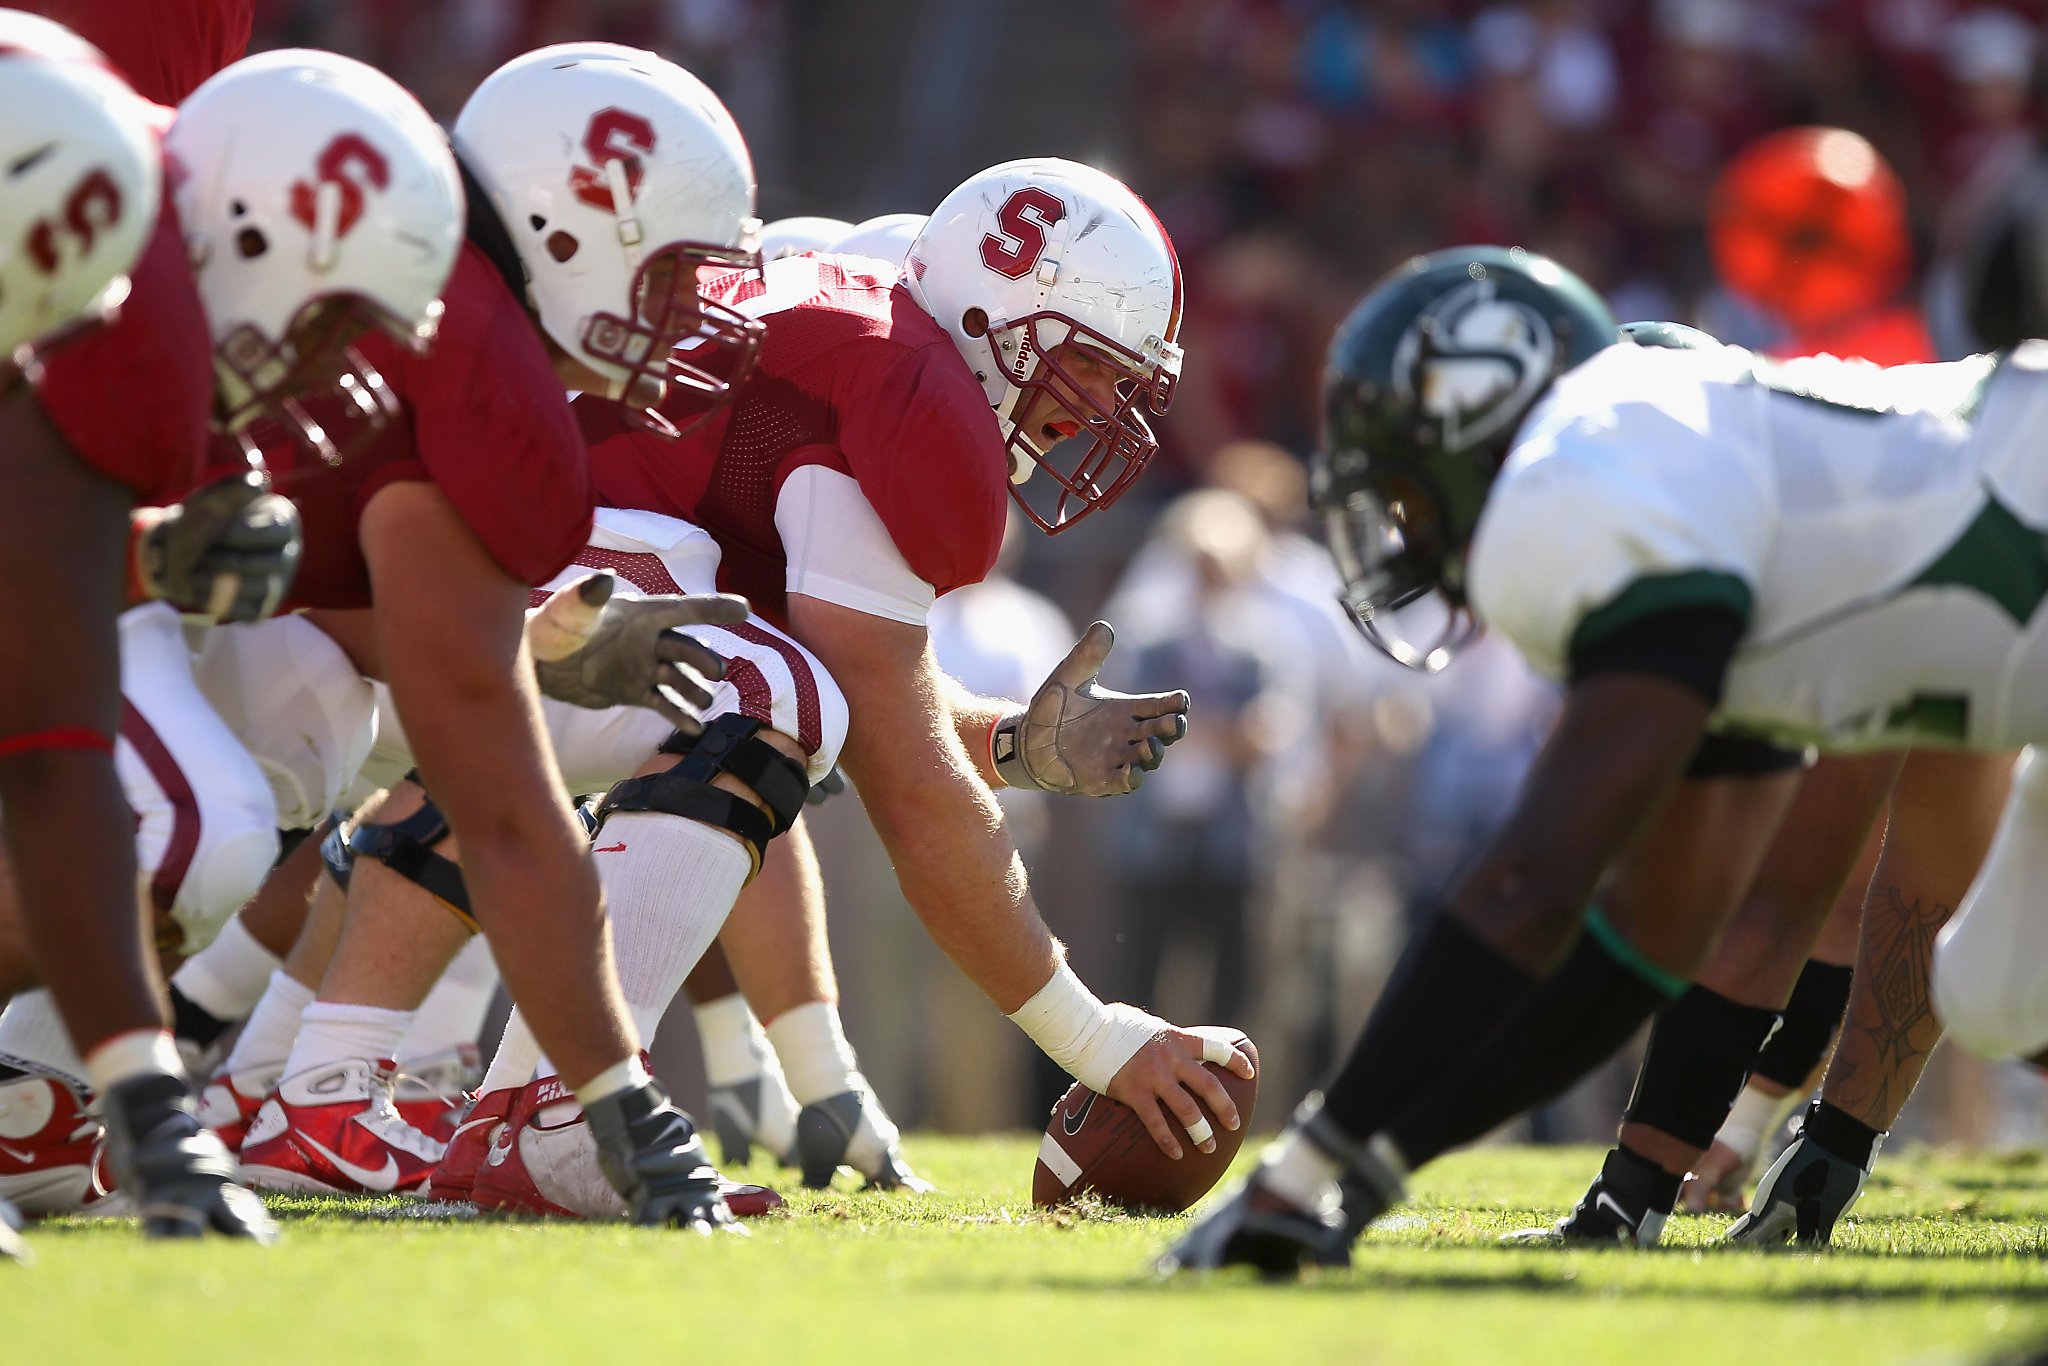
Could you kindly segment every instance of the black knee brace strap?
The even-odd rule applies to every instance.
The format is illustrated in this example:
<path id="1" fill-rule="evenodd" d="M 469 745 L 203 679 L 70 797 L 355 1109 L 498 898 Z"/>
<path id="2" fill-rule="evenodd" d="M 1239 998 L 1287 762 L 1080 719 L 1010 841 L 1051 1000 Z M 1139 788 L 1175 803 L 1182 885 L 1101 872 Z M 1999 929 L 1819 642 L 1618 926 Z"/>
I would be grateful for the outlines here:
<path id="1" fill-rule="evenodd" d="M 597 808 L 598 829 L 611 812 L 657 812 L 699 821 L 729 831 L 748 845 L 753 874 L 757 874 L 769 840 L 789 829 L 801 810 L 809 787 L 804 767 L 759 737 L 761 721 L 731 714 L 710 721 L 701 735 L 689 739 L 676 734 L 661 746 L 660 752 L 682 756 L 682 761 L 667 772 L 628 779 L 614 785 Z M 749 785 L 773 815 L 766 815 L 751 802 L 711 784 L 721 772 Z"/>
<path id="2" fill-rule="evenodd" d="M 433 846 L 446 839 L 451 829 L 436 805 L 423 791 L 424 803 L 414 814 L 389 824 L 359 823 L 344 835 L 345 827 L 337 826 L 322 843 L 322 860 L 338 885 L 347 889 L 355 857 L 373 858 L 435 897 L 473 933 L 481 929 L 472 911 L 460 865 L 433 851 Z M 409 781 L 418 781 L 416 772 L 405 775 Z"/>

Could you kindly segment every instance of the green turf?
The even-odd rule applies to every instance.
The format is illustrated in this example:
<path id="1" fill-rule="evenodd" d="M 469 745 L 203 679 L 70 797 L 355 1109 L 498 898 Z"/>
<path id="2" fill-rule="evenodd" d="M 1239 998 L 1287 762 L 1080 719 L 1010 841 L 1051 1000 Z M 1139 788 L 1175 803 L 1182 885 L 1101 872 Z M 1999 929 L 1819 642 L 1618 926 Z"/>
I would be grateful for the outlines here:
<path id="1" fill-rule="evenodd" d="M 943 1189 L 925 1199 L 791 1191 L 791 1213 L 754 1224 L 752 1238 L 708 1240 L 621 1228 L 424 1218 L 406 1201 L 277 1200 L 287 1240 L 272 1251 L 222 1244 L 147 1246 L 124 1224 L 47 1224 L 33 1232 L 36 1265 L 0 1271 L 0 1303 L 11 1309 L 0 1362 L 401 1362 L 908 1361 L 1148 1362 L 1184 1366 L 1245 1361 L 1850 1362 L 1971 1360 L 2048 1339 L 2048 1159 L 1890 1154 L 1832 1253 L 1795 1256 L 1704 1250 L 1726 1220 L 1678 1218 L 1656 1253 L 1564 1253 L 1494 1246 L 1496 1233 L 1557 1216 L 1598 1163 L 1589 1150 L 1486 1149 L 1447 1160 L 1418 1179 L 1415 1202 L 1361 1247 L 1355 1270 L 1275 1289 L 1236 1275 L 1158 1287 L 1142 1267 L 1183 1225 L 1089 1210 L 1040 1215 L 1027 1202 L 1032 1140 L 916 1138 L 909 1154 Z"/>

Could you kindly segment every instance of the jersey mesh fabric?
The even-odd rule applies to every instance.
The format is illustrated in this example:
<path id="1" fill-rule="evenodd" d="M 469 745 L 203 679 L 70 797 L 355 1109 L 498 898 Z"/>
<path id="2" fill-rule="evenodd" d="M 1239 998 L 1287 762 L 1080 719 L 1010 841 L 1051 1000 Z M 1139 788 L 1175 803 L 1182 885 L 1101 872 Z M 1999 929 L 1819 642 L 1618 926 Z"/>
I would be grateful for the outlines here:
<path id="1" fill-rule="evenodd" d="M 796 469 L 819 464 L 853 476 L 912 569 L 940 592 L 982 579 L 992 566 L 1003 531 L 1006 465 L 996 424 L 979 386 L 947 336 L 888 274 L 825 258 L 804 256 L 770 264 L 767 280 L 733 275 L 706 284 L 706 292 L 764 319 L 767 331 L 759 363 L 735 402 L 671 443 L 625 425 L 616 404 L 580 399 L 575 406 L 589 442 L 600 501 L 607 505 L 661 512 L 693 522 L 713 534 L 723 552 L 719 586 L 745 594 L 768 620 L 786 623 L 786 554 L 773 520 L 782 484 Z"/>

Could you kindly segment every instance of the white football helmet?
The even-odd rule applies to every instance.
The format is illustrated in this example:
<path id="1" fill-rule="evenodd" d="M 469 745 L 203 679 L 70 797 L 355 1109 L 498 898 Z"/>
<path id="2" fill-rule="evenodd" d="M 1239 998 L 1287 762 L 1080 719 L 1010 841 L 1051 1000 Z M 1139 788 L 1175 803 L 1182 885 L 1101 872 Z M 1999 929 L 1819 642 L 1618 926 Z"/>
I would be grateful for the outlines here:
<path id="1" fill-rule="evenodd" d="M 0 372 L 29 371 L 37 353 L 77 330 L 105 320 L 129 294 L 129 272 L 154 232 L 161 194 L 161 159 L 150 107 L 113 73 L 96 50 L 60 25 L 15 11 L 0 9 Z"/>
<path id="2" fill-rule="evenodd" d="M 846 220 L 822 216 L 794 216 L 767 223 L 762 230 L 760 247 L 763 263 L 809 252 L 823 252 L 852 230 L 854 225 Z"/>
<path id="3" fill-rule="evenodd" d="M 882 260 L 901 270 L 908 250 L 928 221 L 927 215 L 914 213 L 893 213 L 870 218 L 851 228 L 826 249 L 833 254 L 862 256 Z"/>
<path id="4" fill-rule="evenodd" d="M 915 298 L 949 334 L 978 377 L 1003 427 L 1015 500 L 1043 531 L 1054 534 L 1113 501 L 1129 488 L 1158 448 L 1144 414 L 1166 412 L 1181 368 L 1182 279 L 1174 250 L 1158 220 L 1138 196 L 1113 177 L 1085 165 L 1049 157 L 1006 162 L 969 179 L 943 200 L 908 250 L 904 281 Z M 1125 373 L 1112 406 L 1091 395 L 1056 353 L 1071 343 Z M 1050 459 L 1072 433 L 1039 419 L 1028 433 L 1016 421 L 1041 393 L 1073 419 L 1089 443 L 1078 459 Z M 1054 483 L 1044 510 L 1030 505 L 1021 487 L 1035 468 L 1043 469 Z"/>
<path id="5" fill-rule="evenodd" d="M 526 272 L 528 300 L 554 343 L 608 381 L 608 391 L 640 425 L 671 436 L 675 430 L 657 410 L 669 385 L 728 400 L 759 350 L 762 324 L 698 294 L 698 275 L 712 269 L 760 270 L 753 167 L 737 125 L 712 91 L 689 72 L 653 53 L 613 44 L 577 43 L 538 49 L 499 67 L 470 97 L 453 127 L 454 146 L 507 228 Z"/>
<path id="6" fill-rule="evenodd" d="M 165 141 L 173 196 L 214 343 L 220 422 L 237 433 L 265 415 L 281 415 L 331 464 L 383 423 L 396 404 L 381 376 L 346 343 L 370 327 L 423 352 L 435 334 L 442 309 L 439 299 L 463 239 L 465 202 L 455 162 L 443 134 L 408 92 L 373 67 L 329 52 L 281 49 L 244 59 L 213 75 L 184 101 Z M 297 402 L 325 383 L 339 384 L 353 419 L 346 431 L 328 431 Z"/>

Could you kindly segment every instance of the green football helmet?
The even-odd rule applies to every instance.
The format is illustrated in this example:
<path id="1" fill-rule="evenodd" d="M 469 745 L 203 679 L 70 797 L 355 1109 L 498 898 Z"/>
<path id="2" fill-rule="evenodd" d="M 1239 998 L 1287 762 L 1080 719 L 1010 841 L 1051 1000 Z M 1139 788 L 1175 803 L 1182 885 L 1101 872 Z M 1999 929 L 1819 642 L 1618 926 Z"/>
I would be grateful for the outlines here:
<path id="1" fill-rule="evenodd" d="M 1556 378 L 1616 340 L 1616 323 L 1600 298 L 1581 280 L 1549 259 L 1522 250 L 1481 246 L 1448 249 L 1412 259 L 1378 284 L 1356 305 L 1333 336 L 1323 379 L 1324 433 L 1312 470 L 1312 498 L 1344 585 L 1341 599 L 1361 631 L 1392 660 L 1423 672 L 1438 672 L 1478 630 L 1463 593 L 1463 558 L 1490 487 L 1523 420 Z M 1392 622 L 1393 612 L 1435 593 L 1450 612 L 1433 645 L 1412 644 Z"/>

